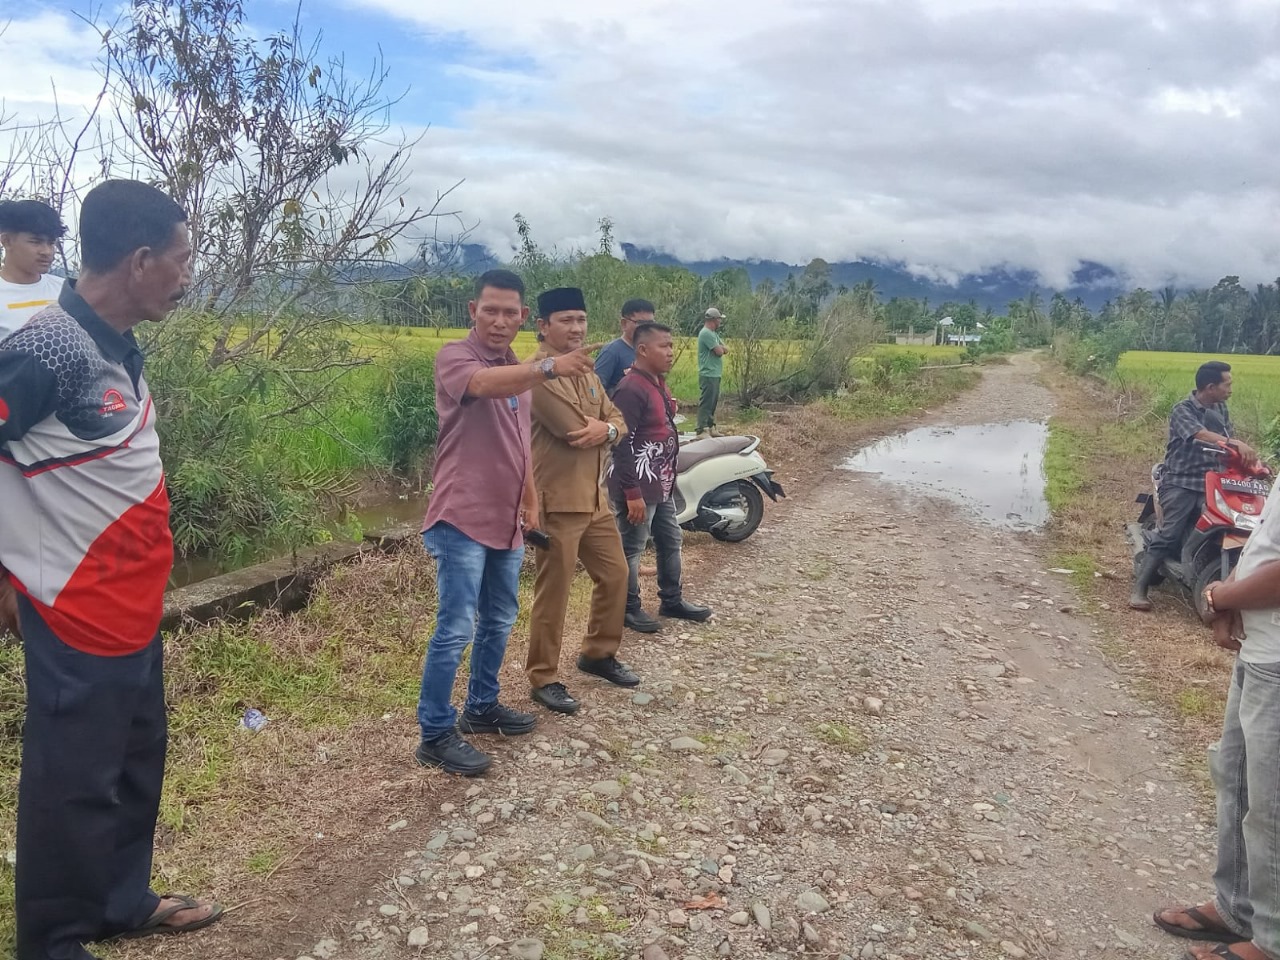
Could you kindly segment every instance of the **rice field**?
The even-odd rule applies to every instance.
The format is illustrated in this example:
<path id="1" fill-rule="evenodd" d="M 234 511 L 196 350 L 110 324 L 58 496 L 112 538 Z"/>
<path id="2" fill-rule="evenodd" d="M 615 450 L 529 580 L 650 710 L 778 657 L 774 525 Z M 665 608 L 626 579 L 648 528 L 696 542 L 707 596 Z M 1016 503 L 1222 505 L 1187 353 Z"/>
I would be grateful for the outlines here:
<path id="1" fill-rule="evenodd" d="M 1251 355 L 1220 355 L 1143 351 L 1130 351 L 1120 356 L 1114 376 L 1120 385 L 1137 384 L 1150 392 L 1155 401 L 1155 413 L 1165 417 L 1171 408 L 1194 389 L 1195 372 L 1202 363 L 1211 360 L 1222 360 L 1232 365 L 1233 394 L 1229 402 L 1232 418 L 1244 438 L 1259 441 L 1280 413 L 1280 357 Z"/>
<path id="2" fill-rule="evenodd" d="M 872 349 L 872 354 L 878 356 L 911 356 L 919 358 L 924 364 L 934 365 L 959 364 L 965 360 L 966 347 L 951 345 L 916 345 L 878 344 Z"/>
<path id="3" fill-rule="evenodd" d="M 388 327 L 371 325 L 350 328 L 347 335 L 356 346 L 358 352 L 376 359 L 404 353 L 417 353 L 433 355 L 445 344 L 465 337 L 469 330 L 456 328 L 442 328 Z M 696 345 L 692 338 L 679 338 L 676 342 L 676 364 L 669 378 L 670 390 L 679 401 L 696 402 L 698 395 Z M 518 333 L 512 348 L 518 358 L 524 359 L 536 352 L 538 346 L 533 331 L 522 331 Z M 612 328 L 607 335 L 602 335 L 599 339 L 610 339 L 614 334 Z M 588 335 L 595 339 L 594 332 Z"/>
<path id="4" fill-rule="evenodd" d="M 359 352 L 376 359 L 408 351 L 434 354 L 446 343 L 467 336 L 468 330 L 453 328 L 396 327 L 372 325 L 352 326 L 347 333 Z M 698 398 L 696 344 L 694 338 L 677 338 L 676 343 L 676 364 L 669 378 L 669 384 L 673 394 L 679 401 L 692 402 Z M 960 363 L 964 358 L 965 348 L 956 346 L 903 346 L 892 344 L 878 344 L 871 350 L 874 356 L 907 356 L 917 358 L 922 364 L 939 365 Z M 522 359 L 532 355 L 538 347 L 532 331 L 520 331 L 513 346 L 514 353 Z M 725 363 L 725 390 L 730 393 L 733 389 L 731 364 Z M 726 339 L 731 349 L 734 343 L 730 330 Z M 600 338 L 611 337 L 615 334 L 612 329 Z"/>

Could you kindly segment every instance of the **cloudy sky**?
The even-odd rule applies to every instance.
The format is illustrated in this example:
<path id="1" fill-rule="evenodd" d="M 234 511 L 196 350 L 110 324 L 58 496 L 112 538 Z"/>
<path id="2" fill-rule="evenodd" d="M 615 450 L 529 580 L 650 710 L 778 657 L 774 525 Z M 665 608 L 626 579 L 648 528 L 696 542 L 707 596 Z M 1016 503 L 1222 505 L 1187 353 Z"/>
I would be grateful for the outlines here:
<path id="1" fill-rule="evenodd" d="M 510 249 L 517 210 L 531 220 L 539 241 L 562 249 L 590 243 L 599 217 L 612 217 L 618 238 L 683 256 L 893 261 L 940 278 L 1002 265 L 1035 269 L 1051 285 L 1061 284 L 1080 260 L 1100 260 L 1142 283 L 1210 283 L 1230 272 L 1252 282 L 1280 276 L 1280 8 L 1274 0 L 408 0 L 303 0 L 304 19 L 351 68 L 365 69 L 381 47 L 391 71 L 391 89 L 406 92 L 393 118 L 411 132 L 430 126 L 414 160 L 413 188 L 424 197 L 464 179 L 453 199 L 477 228 L 474 237 L 498 250 Z M 0 38 L 0 92 L 10 110 L 28 116 L 48 110 L 52 81 L 64 106 L 84 102 L 95 90 L 93 35 L 73 17 L 84 3 L 26 2 Z M 292 3 L 256 0 L 248 6 L 256 29 L 268 32 L 290 19 Z"/>

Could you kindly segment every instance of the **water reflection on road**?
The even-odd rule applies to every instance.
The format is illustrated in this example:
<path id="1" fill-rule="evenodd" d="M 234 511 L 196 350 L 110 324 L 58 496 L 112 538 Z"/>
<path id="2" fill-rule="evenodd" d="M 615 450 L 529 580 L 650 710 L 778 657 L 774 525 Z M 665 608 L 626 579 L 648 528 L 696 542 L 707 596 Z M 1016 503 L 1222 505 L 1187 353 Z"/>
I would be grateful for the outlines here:
<path id="1" fill-rule="evenodd" d="M 886 438 L 861 450 L 841 465 L 849 471 L 877 474 L 883 480 L 922 493 L 951 500 L 985 521 L 1016 530 L 1034 530 L 1049 519 L 1049 508 L 1044 496 L 1043 460 L 1048 430 L 1044 422 L 1015 421 L 968 426 L 923 428 Z"/>

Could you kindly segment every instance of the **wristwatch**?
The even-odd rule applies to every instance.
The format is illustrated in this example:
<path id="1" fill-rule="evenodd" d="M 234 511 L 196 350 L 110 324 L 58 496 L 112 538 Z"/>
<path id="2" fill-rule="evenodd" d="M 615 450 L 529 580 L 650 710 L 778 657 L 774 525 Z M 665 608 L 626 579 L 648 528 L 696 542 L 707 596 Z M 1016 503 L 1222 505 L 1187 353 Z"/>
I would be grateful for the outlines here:
<path id="1" fill-rule="evenodd" d="M 549 357 L 541 361 L 538 367 L 540 371 L 547 380 L 554 380 L 557 376 L 555 369 L 555 358 Z"/>
<path id="2" fill-rule="evenodd" d="M 608 426 L 607 442 L 611 444 L 615 442 L 619 435 L 619 430 L 615 425 L 610 423 Z"/>

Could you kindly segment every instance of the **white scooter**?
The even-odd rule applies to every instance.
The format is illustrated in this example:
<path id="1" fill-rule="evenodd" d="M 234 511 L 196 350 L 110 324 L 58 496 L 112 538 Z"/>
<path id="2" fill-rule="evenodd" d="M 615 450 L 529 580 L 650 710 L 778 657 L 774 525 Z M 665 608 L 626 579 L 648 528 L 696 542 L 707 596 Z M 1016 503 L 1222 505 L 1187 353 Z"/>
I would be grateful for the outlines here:
<path id="1" fill-rule="evenodd" d="M 752 436 L 733 436 L 687 440 L 682 436 L 678 455 L 676 486 L 673 494 L 679 523 L 685 530 L 709 532 L 715 539 L 727 542 L 742 542 L 756 531 L 764 516 L 764 503 L 762 492 L 775 502 L 786 495 L 758 451 L 759 438 Z M 677 415 L 676 424 L 683 422 L 684 416 Z"/>

